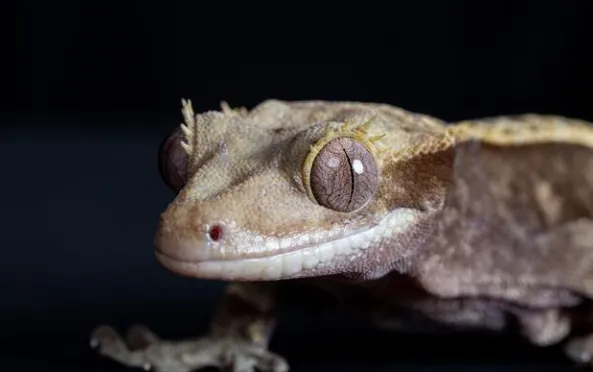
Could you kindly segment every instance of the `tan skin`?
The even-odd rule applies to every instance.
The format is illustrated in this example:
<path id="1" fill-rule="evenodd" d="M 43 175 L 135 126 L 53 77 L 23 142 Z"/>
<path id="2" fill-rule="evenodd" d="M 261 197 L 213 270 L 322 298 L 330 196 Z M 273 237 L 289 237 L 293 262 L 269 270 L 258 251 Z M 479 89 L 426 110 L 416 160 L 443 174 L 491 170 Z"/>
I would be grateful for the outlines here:
<path id="1" fill-rule="evenodd" d="M 222 111 L 194 115 L 189 101 L 183 101 L 184 124 L 173 133 L 161 150 L 161 169 L 165 181 L 178 194 L 162 215 L 155 239 L 157 260 L 167 269 L 184 276 L 233 282 L 209 333 L 199 339 L 176 342 L 161 341 L 145 327 L 134 328 L 124 341 L 111 327 L 101 326 L 93 333 L 92 343 L 102 354 L 126 365 L 178 372 L 210 366 L 239 370 L 288 371 L 288 361 L 266 349 L 275 325 L 274 290 L 288 279 L 367 293 L 370 308 L 381 312 L 379 324 L 388 327 L 392 316 L 404 310 L 455 328 L 509 329 L 508 318 L 532 344 L 543 346 L 564 342 L 568 358 L 589 364 L 593 341 L 587 334 L 593 285 L 593 128 L 588 123 L 560 117 L 537 115 L 492 118 L 447 125 L 438 119 L 386 105 L 349 102 L 293 102 L 267 101 L 251 110 L 232 110 L 223 104 Z M 574 330 L 584 331 L 585 336 L 573 336 Z"/>

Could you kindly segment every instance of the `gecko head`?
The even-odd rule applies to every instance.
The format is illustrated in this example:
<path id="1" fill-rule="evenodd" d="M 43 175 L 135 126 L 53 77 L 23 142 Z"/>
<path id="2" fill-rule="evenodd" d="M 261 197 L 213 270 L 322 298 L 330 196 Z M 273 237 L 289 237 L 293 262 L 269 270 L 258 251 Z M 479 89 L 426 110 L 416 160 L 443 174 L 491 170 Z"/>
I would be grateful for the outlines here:
<path id="1" fill-rule="evenodd" d="M 436 119 L 411 113 L 386 105 L 346 102 L 283 102 L 270 99 L 251 110 L 232 110 L 224 104 L 221 110 L 194 115 L 190 101 L 183 101 L 184 123 L 165 140 L 159 155 L 161 173 L 165 182 L 176 192 L 176 196 L 161 216 L 155 239 L 157 259 L 168 269 L 180 275 L 208 279 L 253 281 L 287 279 L 340 273 L 360 277 L 377 277 L 395 268 L 404 270 L 422 244 L 431 227 L 431 217 L 441 209 L 451 179 L 453 152 L 445 127 Z"/>

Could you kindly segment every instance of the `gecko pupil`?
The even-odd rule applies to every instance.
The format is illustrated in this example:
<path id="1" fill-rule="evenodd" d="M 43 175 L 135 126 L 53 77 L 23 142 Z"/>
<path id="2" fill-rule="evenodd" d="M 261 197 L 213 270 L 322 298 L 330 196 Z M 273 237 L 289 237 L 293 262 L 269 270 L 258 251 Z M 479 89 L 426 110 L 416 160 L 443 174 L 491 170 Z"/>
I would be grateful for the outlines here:
<path id="1" fill-rule="evenodd" d="M 223 231 L 222 232 L 222 227 L 218 225 L 213 225 L 209 230 L 208 234 L 209 238 L 213 241 L 217 241 L 220 239 L 221 239 Z"/>

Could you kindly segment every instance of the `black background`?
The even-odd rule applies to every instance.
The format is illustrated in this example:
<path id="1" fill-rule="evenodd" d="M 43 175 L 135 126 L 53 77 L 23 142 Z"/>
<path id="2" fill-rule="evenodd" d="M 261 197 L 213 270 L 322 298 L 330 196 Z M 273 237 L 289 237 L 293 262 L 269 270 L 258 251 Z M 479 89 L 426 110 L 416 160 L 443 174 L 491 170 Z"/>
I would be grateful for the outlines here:
<path id="1" fill-rule="evenodd" d="M 1 173 L 0 286 L 0 371 L 70 371 L 127 370 L 95 356 L 87 347 L 89 331 L 97 324 L 107 322 L 123 328 L 133 322 L 145 322 L 165 338 L 191 337 L 204 331 L 220 294 L 221 284 L 190 280 L 171 275 L 158 266 L 152 255 L 152 236 L 159 214 L 173 196 L 160 180 L 156 165 L 157 150 L 163 136 L 180 121 L 180 97 L 191 98 L 197 111 L 219 108 L 219 101 L 250 107 L 267 98 L 380 101 L 451 120 L 490 115 L 530 112 L 551 113 L 593 120 L 591 36 L 592 4 L 587 1 L 558 2 L 534 1 L 463 2 L 459 1 L 404 1 L 382 6 L 360 3 L 329 5 L 277 2 L 269 5 L 187 2 L 126 1 L 116 2 L 5 1 L 1 4 L 2 80 L 0 150 Z M 309 308 L 288 312 L 271 347 L 286 356 L 296 371 L 453 369 L 458 370 L 557 370 L 571 368 L 557 348 L 535 349 L 513 338 L 416 337 L 379 333 L 365 329 L 357 322 Z"/>

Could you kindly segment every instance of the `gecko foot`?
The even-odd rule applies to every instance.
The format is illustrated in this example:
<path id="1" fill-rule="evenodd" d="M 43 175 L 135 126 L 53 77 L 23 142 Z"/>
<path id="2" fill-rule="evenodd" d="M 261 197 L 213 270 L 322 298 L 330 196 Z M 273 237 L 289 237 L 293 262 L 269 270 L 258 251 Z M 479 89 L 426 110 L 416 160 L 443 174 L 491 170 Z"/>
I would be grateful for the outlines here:
<path id="1" fill-rule="evenodd" d="M 127 366 L 140 368 L 157 372 L 188 372 L 207 367 L 215 367 L 236 372 L 251 372 L 255 371 L 276 372 L 286 372 L 290 368 L 284 358 L 248 341 L 234 338 L 206 337 L 176 342 L 161 340 L 145 326 L 134 326 L 127 332 L 125 340 L 112 328 L 108 326 L 100 326 L 92 332 L 90 344 L 102 355 Z"/>
<path id="2" fill-rule="evenodd" d="M 566 344 L 565 349 L 566 354 L 575 362 L 581 364 L 593 366 L 593 336 L 589 335 L 586 336 L 578 337 L 571 340 Z"/>

